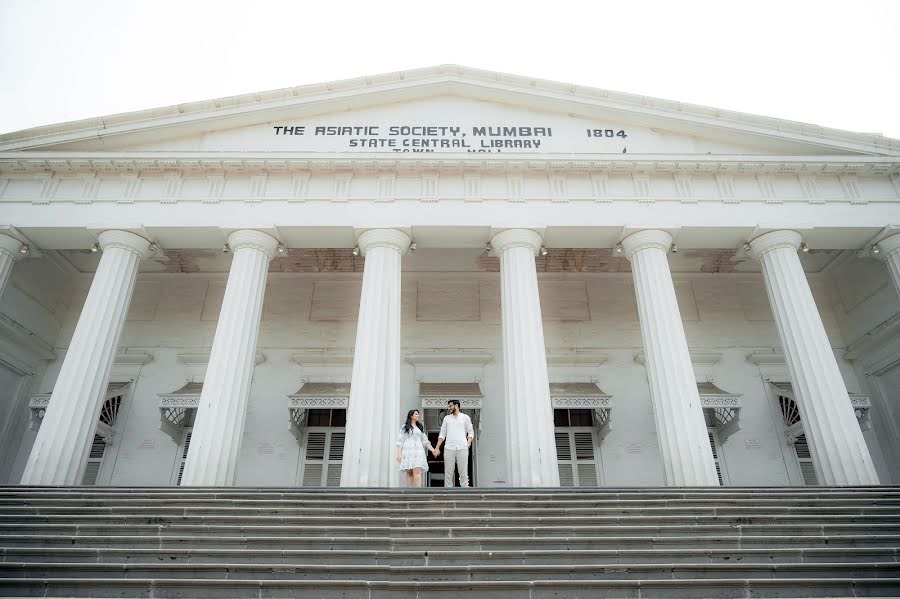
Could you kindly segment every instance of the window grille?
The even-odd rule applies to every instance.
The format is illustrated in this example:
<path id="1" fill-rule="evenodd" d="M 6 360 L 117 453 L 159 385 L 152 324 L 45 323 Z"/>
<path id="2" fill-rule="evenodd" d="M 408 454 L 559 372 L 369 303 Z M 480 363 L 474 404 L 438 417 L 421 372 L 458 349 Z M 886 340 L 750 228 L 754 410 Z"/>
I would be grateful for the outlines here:
<path id="1" fill-rule="evenodd" d="M 123 398 L 122 394 L 109 398 L 105 401 L 101 409 L 99 421 L 110 426 L 114 426 L 122 403 Z"/>
<path id="2" fill-rule="evenodd" d="M 786 426 L 792 426 L 797 423 L 800 422 L 801 418 L 798 405 L 793 399 L 787 396 L 779 395 L 778 398 L 784 422 Z"/>

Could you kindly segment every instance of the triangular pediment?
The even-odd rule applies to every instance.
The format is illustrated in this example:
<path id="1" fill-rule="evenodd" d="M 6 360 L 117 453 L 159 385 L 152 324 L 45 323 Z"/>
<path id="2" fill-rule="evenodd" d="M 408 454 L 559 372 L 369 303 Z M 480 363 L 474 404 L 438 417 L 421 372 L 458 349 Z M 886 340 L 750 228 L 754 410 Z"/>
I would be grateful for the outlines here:
<path id="1" fill-rule="evenodd" d="M 451 66 L 419 70 L 194 103 L 27 130 L 0 136 L 0 151 L 21 150 L 84 152 L 227 152 L 380 153 L 417 152 L 452 153 L 586 154 L 757 155 L 779 156 L 900 155 L 900 141 L 876 135 L 846 132 L 797 123 L 625 94 Z"/>

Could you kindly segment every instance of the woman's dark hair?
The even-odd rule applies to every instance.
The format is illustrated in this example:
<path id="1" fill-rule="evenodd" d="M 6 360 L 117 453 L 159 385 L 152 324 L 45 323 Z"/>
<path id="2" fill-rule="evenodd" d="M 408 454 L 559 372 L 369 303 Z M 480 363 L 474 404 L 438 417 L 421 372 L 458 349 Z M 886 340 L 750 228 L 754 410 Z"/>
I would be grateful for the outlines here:
<path id="1" fill-rule="evenodd" d="M 417 409 L 413 409 L 408 412 L 405 423 L 403 427 L 404 432 L 407 434 L 411 433 L 413 429 L 412 426 L 412 415 L 416 412 L 420 411 Z M 424 427 L 420 421 L 416 423 L 416 424 L 420 430 L 424 432 Z"/>

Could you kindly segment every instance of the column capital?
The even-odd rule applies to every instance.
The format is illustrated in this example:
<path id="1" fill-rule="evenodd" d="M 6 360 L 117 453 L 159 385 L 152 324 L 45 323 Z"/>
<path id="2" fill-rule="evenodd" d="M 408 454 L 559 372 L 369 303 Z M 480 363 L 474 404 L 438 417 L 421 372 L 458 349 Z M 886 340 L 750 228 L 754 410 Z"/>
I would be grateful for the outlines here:
<path id="1" fill-rule="evenodd" d="M 21 250 L 24 245 L 18 240 L 6 234 L 0 233 L 0 253 L 8 255 L 12 260 L 16 260 L 22 257 Z"/>
<path id="2" fill-rule="evenodd" d="M 230 233 L 227 239 L 228 245 L 234 253 L 241 249 L 255 249 L 265 253 L 270 260 L 273 258 L 278 248 L 279 242 L 268 234 L 252 229 L 242 229 Z"/>
<path id="3" fill-rule="evenodd" d="M 102 250 L 106 250 L 116 248 L 128 251 L 136 255 L 142 260 L 148 258 L 152 253 L 150 246 L 151 242 L 140 236 L 127 231 L 117 230 L 108 230 L 101 233 L 98 237 L 99 244 Z"/>
<path id="4" fill-rule="evenodd" d="M 672 237 L 668 232 L 657 229 L 647 229 L 632 234 L 625 238 L 621 243 L 625 252 L 626 258 L 630 260 L 635 253 L 642 250 L 653 248 L 668 252 L 671 247 L 673 241 Z"/>
<path id="5" fill-rule="evenodd" d="M 900 252 L 900 233 L 896 233 L 879 241 L 876 245 L 883 254 L 885 259 L 896 253 Z"/>
<path id="6" fill-rule="evenodd" d="M 802 237 L 798 232 L 791 230 L 776 230 L 759 236 L 749 242 L 751 247 L 750 254 L 754 259 L 759 260 L 766 253 L 775 249 L 791 249 L 796 252 L 799 249 L 802 242 Z"/>
<path id="7" fill-rule="evenodd" d="M 543 239 L 541 235 L 535 231 L 530 229 L 507 229 L 495 234 L 491 239 L 491 245 L 497 254 L 501 254 L 508 249 L 515 247 L 524 247 L 536 255 L 543 243 Z"/>
<path id="8" fill-rule="evenodd" d="M 363 256 L 372 248 L 379 247 L 385 247 L 396 250 L 402 255 L 406 253 L 410 245 L 411 241 L 409 235 L 397 229 L 387 228 L 380 228 L 378 229 L 369 229 L 360 234 L 357 239 L 357 243 Z"/>

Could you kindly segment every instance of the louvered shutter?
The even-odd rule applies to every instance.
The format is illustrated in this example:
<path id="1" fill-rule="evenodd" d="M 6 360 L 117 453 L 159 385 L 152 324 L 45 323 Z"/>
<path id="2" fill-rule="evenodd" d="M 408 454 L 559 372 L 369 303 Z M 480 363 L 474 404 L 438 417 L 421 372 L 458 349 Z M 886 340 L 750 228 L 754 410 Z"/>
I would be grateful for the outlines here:
<path id="1" fill-rule="evenodd" d="M 724 484 L 723 479 L 722 466 L 720 456 L 720 450 L 715 429 L 711 427 L 707 428 L 708 437 L 714 460 L 718 480 L 720 487 Z"/>
<path id="2" fill-rule="evenodd" d="M 82 485 L 89 486 L 94 486 L 96 484 L 106 447 L 106 442 L 101 436 L 95 434 L 93 439 L 86 465 L 82 481 Z"/>
<path id="3" fill-rule="evenodd" d="M 179 461 L 179 466 L 176 484 L 176 486 L 180 486 L 185 466 L 192 434 L 192 429 L 189 428 L 185 430 Z"/>
<path id="4" fill-rule="evenodd" d="M 804 486 L 816 486 L 819 484 L 810 450 L 805 434 L 798 437 L 794 444 L 794 448 L 798 461 L 800 470 L 803 480 Z"/>
<path id="5" fill-rule="evenodd" d="M 323 486 L 322 481 L 322 476 L 324 468 L 324 460 L 327 437 L 327 432 L 323 430 L 309 430 L 307 433 L 305 461 L 302 482 L 302 486 L 307 487 L 318 487 Z"/>
<path id="6" fill-rule="evenodd" d="M 329 432 L 328 461 L 325 482 L 325 486 L 332 487 L 340 486 L 342 464 L 345 436 L 345 432 L 333 430 Z"/>
<path id="7" fill-rule="evenodd" d="M 567 428 L 558 428 L 555 434 L 555 439 L 557 454 L 560 483 L 562 487 L 571 487 L 575 486 L 575 482 L 572 455 L 572 449 L 569 432 Z"/>
<path id="8" fill-rule="evenodd" d="M 560 484 L 564 487 L 597 487 L 598 483 L 596 450 L 593 438 L 593 433 L 590 428 L 556 427 L 555 436 Z"/>

